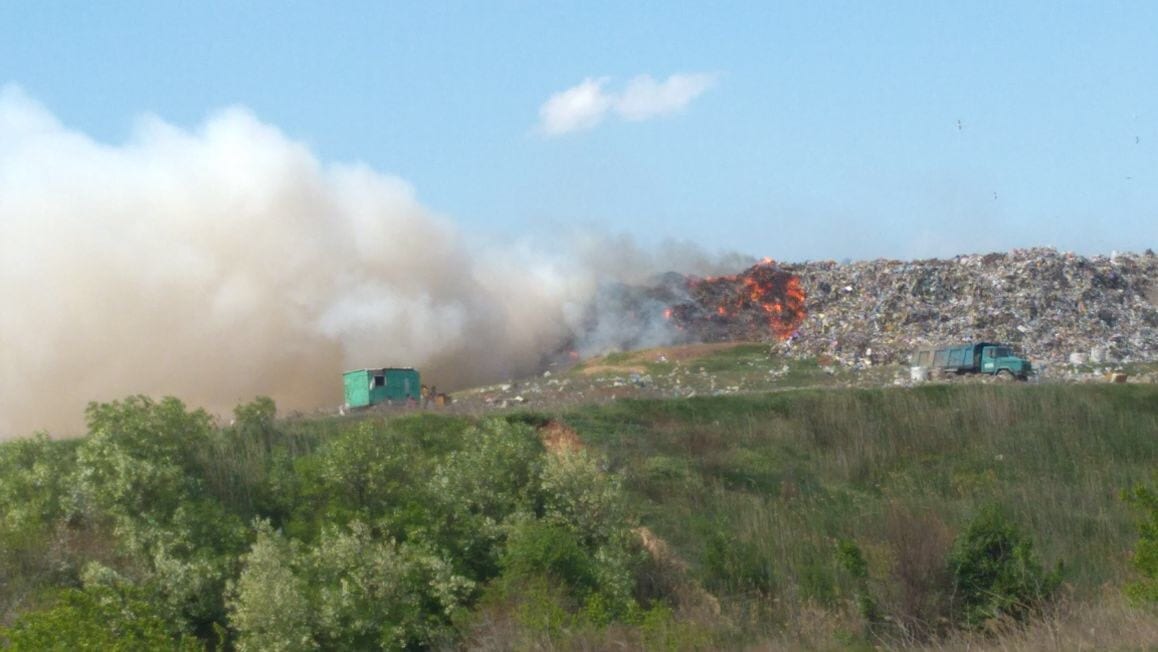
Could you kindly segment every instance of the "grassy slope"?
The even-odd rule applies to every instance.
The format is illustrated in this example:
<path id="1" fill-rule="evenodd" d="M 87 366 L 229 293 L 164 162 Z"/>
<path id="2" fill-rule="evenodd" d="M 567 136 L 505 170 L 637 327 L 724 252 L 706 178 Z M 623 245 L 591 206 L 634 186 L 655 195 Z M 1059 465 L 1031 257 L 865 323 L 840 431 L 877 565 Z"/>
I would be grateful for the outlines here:
<path id="1" fill-rule="evenodd" d="M 644 361 L 647 373 L 661 374 L 678 368 L 714 376 L 716 384 L 746 385 L 750 394 L 658 400 L 624 400 L 596 405 L 536 406 L 536 413 L 508 415 L 510 419 L 540 424 L 554 418 L 571 425 L 590 448 L 608 457 L 609 468 L 623 475 L 639 520 L 667 542 L 674 555 L 687 562 L 687 575 L 721 601 L 722 615 L 702 620 L 702 637 L 678 629 L 671 639 L 710 647 L 748 645 L 757 640 L 772 648 L 826 648 L 870 639 L 853 606 L 856 584 L 839 565 L 835 551 L 838 540 L 855 540 L 868 562 L 869 588 L 891 624 L 888 642 L 916 641 L 920 634 L 940 631 L 948 603 L 944 562 L 954 538 L 980 506 L 997 502 L 1031 536 L 1045 565 L 1065 564 L 1066 602 L 1029 634 L 1021 633 L 989 643 L 1013 649 L 1054 649 L 1080 637 L 1086 646 L 1144 647 L 1158 629 L 1155 614 L 1121 606 L 1119 589 L 1129 575 L 1129 552 L 1137 541 L 1136 516 L 1118 497 L 1132 483 L 1151 481 L 1158 464 L 1158 385 L 1032 385 L 960 384 L 878 389 L 785 389 L 781 383 L 816 386 L 832 377 L 814 364 L 799 364 L 774 378 L 776 393 L 759 393 L 749 376 L 769 377 L 767 367 L 782 368 L 762 347 L 737 347 L 692 360 Z M 292 456 L 306 455 L 365 419 L 390 422 L 393 433 L 413 433 L 416 444 L 431 455 L 454 448 L 455 437 L 473 419 L 432 414 L 368 415 L 280 421 L 279 440 Z M 224 486 L 263 469 L 265 452 L 221 451 L 210 483 Z M 637 639 L 615 631 L 585 634 L 571 644 L 599 648 Z M 980 641 L 953 633 L 942 645 L 975 648 Z M 1034 648 L 1037 639 L 1055 644 Z M 635 359 L 603 362 L 637 364 Z"/>
<path id="2" fill-rule="evenodd" d="M 1156 617 L 1120 604 L 1120 588 L 1130 574 L 1129 553 L 1137 540 L 1136 515 L 1118 497 L 1132 483 L 1149 481 L 1158 466 L 1158 385 L 1032 385 L 958 384 L 862 389 L 822 388 L 841 381 L 808 361 L 789 365 L 768 356 L 764 345 L 726 347 L 682 360 L 678 351 L 660 363 L 652 351 L 599 359 L 601 376 L 622 367 L 664 377 L 703 378 L 714 386 L 738 385 L 752 394 L 661 400 L 626 400 L 576 407 L 568 400 L 511 418 L 539 424 L 557 417 L 575 429 L 590 448 L 608 457 L 609 468 L 623 475 L 640 519 L 688 563 L 688 574 L 722 601 L 723 613 L 695 643 L 709 647 L 762 641 L 774 648 L 826 648 L 868 638 L 852 606 L 854 588 L 833 554 L 837 540 L 854 540 L 866 554 L 873 594 L 896 627 L 888 641 L 905 644 L 941 630 L 947 605 L 945 563 L 953 539 L 982 504 L 997 503 L 1031 536 L 1045 565 L 1065 564 L 1066 601 L 1033 629 L 992 640 L 952 633 L 938 645 L 975 649 L 986 644 L 1021 649 L 1049 649 L 1081 637 L 1083 646 L 1143 646 L 1158 629 Z M 287 422 L 284 429 L 303 441 L 320 442 L 359 417 Z M 401 428 L 427 434 L 461 428 L 462 419 L 429 414 L 389 419 Z M 629 634 L 582 634 L 570 645 L 602 647 L 632 640 Z M 881 369 L 879 381 L 887 382 L 897 370 Z M 588 375 L 581 365 L 570 376 Z"/>
<path id="3" fill-rule="evenodd" d="M 564 416 L 589 444 L 603 451 L 627 478 L 644 522 L 673 546 L 702 584 L 736 609 L 758 616 L 769 634 L 811 607 L 840 610 L 853 593 L 849 578 L 843 575 L 833 553 L 836 540 L 852 539 L 864 550 L 875 595 L 889 615 L 909 633 L 937 630 L 947 602 L 943 573 L 948 548 L 968 518 L 986 503 L 998 503 L 1033 539 L 1046 566 L 1063 563 L 1069 590 L 1075 600 L 1096 600 L 1106 584 L 1119 586 L 1128 573 L 1128 553 L 1137 538 L 1134 516 L 1118 497 L 1122 489 L 1149 478 L 1158 466 L 1158 387 L 1151 385 L 1024 386 L 968 385 L 865 390 L 818 390 L 672 401 L 631 401 L 575 410 Z"/>

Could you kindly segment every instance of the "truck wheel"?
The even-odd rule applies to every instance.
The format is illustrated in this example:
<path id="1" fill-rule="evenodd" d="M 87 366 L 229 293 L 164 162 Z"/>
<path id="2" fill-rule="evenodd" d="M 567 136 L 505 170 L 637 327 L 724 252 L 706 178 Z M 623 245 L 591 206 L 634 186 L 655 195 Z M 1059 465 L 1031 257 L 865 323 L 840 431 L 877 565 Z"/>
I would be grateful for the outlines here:
<path id="1" fill-rule="evenodd" d="M 996 379 L 1000 382 L 1011 382 L 1015 379 L 1011 371 L 1007 369 L 1000 369 L 996 375 Z"/>

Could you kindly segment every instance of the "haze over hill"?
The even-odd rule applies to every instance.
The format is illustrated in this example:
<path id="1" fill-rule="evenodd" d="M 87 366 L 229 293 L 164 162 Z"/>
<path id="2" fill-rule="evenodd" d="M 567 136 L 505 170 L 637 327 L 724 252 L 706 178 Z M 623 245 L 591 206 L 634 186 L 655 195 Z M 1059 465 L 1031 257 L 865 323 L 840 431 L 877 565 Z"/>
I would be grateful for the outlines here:
<path id="1" fill-rule="evenodd" d="M 184 130 L 149 115 L 141 119 L 126 143 L 102 144 L 62 124 L 45 108 L 11 85 L 0 93 L 0 314 L 0 434 L 10 436 L 46 427 L 59 434 L 79 431 L 85 403 L 133 394 L 177 395 L 191 404 L 222 412 L 257 395 L 269 395 L 289 409 L 339 404 L 341 370 L 366 366 L 415 365 L 445 389 L 535 371 L 543 354 L 554 351 L 592 314 L 586 309 L 602 279 L 639 280 L 663 266 L 704 274 L 739 265 L 678 243 L 656 252 L 643 252 L 629 240 L 575 235 L 545 247 L 526 242 L 503 244 L 467 239 L 450 220 L 426 208 L 405 181 L 358 164 L 322 164 L 309 149 L 240 107 L 217 112 L 195 130 Z M 613 338 L 619 326 L 612 318 L 590 333 Z"/>
<path id="2" fill-rule="evenodd" d="M 285 409 L 332 407 L 341 402 L 339 375 L 345 369 L 372 366 L 416 366 L 443 391 L 535 373 L 559 353 L 590 354 L 691 341 L 794 339 L 799 354 L 832 356 L 849 364 L 898 361 L 913 343 L 939 339 L 996 338 L 1026 345 L 1030 354 L 1058 356 L 1102 343 L 1119 358 L 1152 359 L 1158 346 L 1158 314 L 1152 300 L 1158 267 L 1153 255 L 1089 258 L 1043 250 L 950 261 L 773 264 L 737 254 L 711 255 L 687 243 L 646 250 L 627 238 L 575 232 L 551 242 L 502 243 L 465 235 L 450 219 L 426 208 L 405 181 L 359 164 L 324 164 L 306 147 L 241 107 L 222 110 L 191 131 L 146 115 L 124 144 L 104 145 L 60 123 L 53 114 L 11 85 L 0 93 L 0 302 L 0 437 L 48 429 L 59 435 L 80 432 L 85 404 L 134 394 L 171 395 L 221 414 L 257 395 L 270 395 Z"/>

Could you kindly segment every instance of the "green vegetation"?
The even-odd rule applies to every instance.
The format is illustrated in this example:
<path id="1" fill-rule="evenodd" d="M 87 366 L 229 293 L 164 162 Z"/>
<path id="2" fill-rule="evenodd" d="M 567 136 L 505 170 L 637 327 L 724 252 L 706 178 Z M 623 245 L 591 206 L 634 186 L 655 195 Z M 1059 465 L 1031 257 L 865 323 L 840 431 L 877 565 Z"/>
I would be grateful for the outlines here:
<path id="1" fill-rule="evenodd" d="M 1046 574 L 1034 555 L 1032 542 L 998 508 L 988 507 L 981 510 L 958 539 L 949 556 L 949 564 L 953 574 L 953 585 L 959 619 L 975 627 L 1001 617 L 1023 620 L 1051 596 L 1061 582 L 1061 565 L 1054 573 Z"/>
<path id="2" fill-rule="evenodd" d="M 725 611 L 758 624 L 744 629 L 747 636 L 775 639 L 817 608 L 834 615 L 831 636 L 870 641 L 928 641 L 958 629 L 1033 616 L 1063 582 L 1067 600 L 1098 602 L 1107 584 L 1121 587 L 1135 576 L 1126 558 L 1139 545 L 1134 513 L 1117 493 L 1147 479 L 1158 463 L 1158 387 L 1141 385 L 967 385 L 864 390 L 813 390 L 669 401 L 626 401 L 574 411 L 565 417 L 587 442 L 607 452 L 645 523 L 682 555 L 695 579 L 720 599 Z M 977 596 L 998 593 L 989 604 Z M 998 544 L 987 553 L 986 536 Z M 990 510 L 1002 516 L 985 521 Z"/>
<path id="3" fill-rule="evenodd" d="M 976 385 L 861 390 L 816 389 L 674 400 L 631 400 L 482 420 L 431 413 L 279 421 L 268 398 L 237 407 L 229 428 L 173 399 L 134 398 L 89 406 L 86 438 L 55 442 L 44 436 L 0 444 L 0 649 L 51 649 L 585 649 L 624 646 L 635 649 L 803 648 L 938 645 L 960 636 L 1002 636 L 1047 618 L 1064 600 L 1091 614 L 1108 592 L 1131 594 L 1152 631 L 1158 508 L 1151 485 L 1158 462 L 1158 387 L 1143 385 Z M 747 365 L 753 352 L 740 347 L 726 352 L 733 365 Z M 548 435 L 565 423 L 574 442 L 561 446 Z"/>
<path id="4" fill-rule="evenodd" d="M 1132 564 L 1143 577 L 1127 586 L 1127 592 L 1135 602 L 1153 604 L 1158 603 L 1158 495 L 1153 488 L 1140 485 L 1125 494 L 1127 500 L 1141 509 L 1144 515 L 1140 526 L 1141 536 L 1133 555 Z"/>

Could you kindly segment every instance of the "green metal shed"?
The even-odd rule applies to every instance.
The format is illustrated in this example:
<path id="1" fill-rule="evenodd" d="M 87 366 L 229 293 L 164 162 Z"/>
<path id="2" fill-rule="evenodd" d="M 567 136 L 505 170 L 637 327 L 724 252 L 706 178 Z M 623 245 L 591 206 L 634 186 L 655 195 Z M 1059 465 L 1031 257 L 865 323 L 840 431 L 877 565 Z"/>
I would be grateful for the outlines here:
<path id="1" fill-rule="evenodd" d="M 385 402 L 399 402 L 411 399 L 418 401 L 422 397 L 419 372 L 413 368 L 369 368 L 348 371 L 343 373 L 346 407 L 365 407 Z"/>

